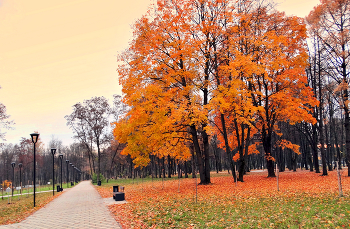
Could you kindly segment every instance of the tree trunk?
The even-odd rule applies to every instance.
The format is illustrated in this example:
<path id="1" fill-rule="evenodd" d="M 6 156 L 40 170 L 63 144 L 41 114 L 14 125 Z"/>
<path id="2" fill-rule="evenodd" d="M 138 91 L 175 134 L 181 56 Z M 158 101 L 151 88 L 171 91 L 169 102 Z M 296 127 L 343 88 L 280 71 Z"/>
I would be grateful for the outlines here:
<path id="1" fill-rule="evenodd" d="M 92 177 L 93 171 L 91 160 L 91 156 L 88 150 L 89 167 L 90 167 L 90 174 Z"/>
<path id="2" fill-rule="evenodd" d="M 332 148 L 333 148 L 330 140 L 329 137 L 328 126 L 330 125 L 325 125 L 325 129 L 326 143 L 327 147 L 326 152 L 327 155 L 326 160 L 328 168 L 328 171 L 332 171 L 333 170 L 332 167 L 332 156 L 331 152 Z"/>
<path id="3" fill-rule="evenodd" d="M 162 161 L 162 165 L 163 169 L 162 170 L 163 174 L 163 178 L 165 178 L 165 159 L 163 156 Z"/>
<path id="4" fill-rule="evenodd" d="M 271 134 L 267 133 L 264 131 L 263 130 L 262 142 L 263 140 L 263 145 L 265 153 L 266 161 L 266 167 L 268 171 L 268 177 L 276 177 L 275 175 L 274 168 L 274 164 L 272 159 L 271 150 Z"/>
<path id="5" fill-rule="evenodd" d="M 220 114 L 221 122 L 223 130 L 223 135 L 225 143 L 225 148 L 228 160 L 231 170 L 232 171 L 234 171 L 234 166 L 231 151 L 229 144 L 228 139 L 226 128 L 225 117 L 224 119 L 224 114 Z M 232 175 L 234 179 L 234 182 L 236 182 L 236 173 L 234 172 L 232 172 Z"/>
<path id="6" fill-rule="evenodd" d="M 332 127 L 333 131 L 332 130 L 334 138 L 336 149 L 337 161 L 339 162 L 338 165 L 340 170 L 342 166 L 341 165 L 341 157 L 339 145 L 338 139 L 337 135 L 335 131 L 335 123 L 332 125 L 334 125 L 333 129 Z"/>
<path id="7" fill-rule="evenodd" d="M 201 151 L 200 149 L 199 142 L 197 134 L 197 130 L 195 126 L 191 124 L 190 129 L 191 127 L 191 132 L 193 143 L 197 158 L 197 164 L 199 169 L 200 177 L 200 184 L 207 184 L 206 174 L 205 167 L 203 160 L 203 156 Z"/>
<path id="8" fill-rule="evenodd" d="M 345 121 L 344 119 L 345 125 L 345 135 L 346 153 L 346 164 L 348 168 L 348 176 L 350 176 L 350 121 L 349 110 L 347 106 L 348 105 L 344 105 L 344 109 Z M 348 96 L 348 89 L 344 90 L 344 104 L 349 101 Z M 346 83 L 348 82 L 344 79 L 344 80 Z M 344 71 L 346 71 L 345 69 Z"/>
<path id="9" fill-rule="evenodd" d="M 133 177 L 132 174 L 133 167 L 133 163 L 131 158 L 130 155 L 128 155 L 129 159 L 129 176 L 127 177 L 132 178 Z"/>
<path id="10" fill-rule="evenodd" d="M 312 126 L 313 134 L 313 142 L 312 142 L 313 144 L 312 148 L 313 152 L 313 156 L 315 171 L 316 173 L 320 173 L 319 168 L 319 164 L 317 148 L 317 135 L 316 124 Z"/>
<path id="11" fill-rule="evenodd" d="M 196 169 L 195 156 L 193 146 L 191 146 L 191 152 L 192 156 L 191 160 L 192 166 L 191 165 L 192 169 L 192 178 L 196 178 Z"/>
<path id="12" fill-rule="evenodd" d="M 167 157 L 168 165 L 168 178 L 171 178 L 172 170 L 172 165 L 170 156 L 169 153 Z"/>
<path id="13" fill-rule="evenodd" d="M 181 162 L 178 161 L 177 166 L 178 164 L 177 168 L 178 172 L 178 178 L 182 178 L 182 171 L 181 166 Z"/>
<path id="14" fill-rule="evenodd" d="M 202 125 L 204 126 L 202 127 L 204 131 L 202 131 L 203 142 L 204 146 L 204 163 L 205 181 L 200 183 L 205 184 L 209 184 L 211 183 L 210 176 L 210 164 L 209 157 L 210 159 L 209 152 L 209 139 L 207 134 L 205 130 L 206 129 L 206 125 Z"/>
<path id="15" fill-rule="evenodd" d="M 158 166 L 159 172 L 159 178 L 162 178 L 162 173 L 161 166 L 162 168 L 161 163 L 161 162 L 159 157 L 157 157 Z"/>

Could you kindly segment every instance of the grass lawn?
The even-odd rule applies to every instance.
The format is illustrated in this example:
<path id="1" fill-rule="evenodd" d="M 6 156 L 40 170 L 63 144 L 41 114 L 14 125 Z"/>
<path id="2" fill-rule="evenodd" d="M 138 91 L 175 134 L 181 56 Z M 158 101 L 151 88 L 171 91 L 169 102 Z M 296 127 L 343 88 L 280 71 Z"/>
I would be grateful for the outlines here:
<path id="1" fill-rule="evenodd" d="M 55 198 L 62 194 L 60 193 L 55 193 L 55 196 L 52 195 L 52 192 L 47 192 L 45 193 L 36 193 L 36 206 L 37 207 L 33 208 L 33 195 L 29 195 L 23 194 L 22 197 L 18 196 L 14 196 L 12 199 L 11 204 L 8 204 L 8 200 L 7 196 L 0 198 L 0 225 L 13 223 L 22 221 L 31 214 L 42 207 Z"/>
<path id="2" fill-rule="evenodd" d="M 36 188 L 36 192 L 47 191 L 51 190 L 51 192 L 53 187 L 51 183 L 51 185 L 37 185 Z M 22 189 L 22 193 L 23 195 L 29 193 L 27 192 L 32 193 L 33 191 L 33 187 L 31 188 L 24 188 Z M 7 198 L 7 194 L 6 191 L 0 191 L 0 197 L 2 197 L 2 195 Z M 14 190 L 14 195 L 19 194 L 20 194 L 20 190 Z M 67 188 L 67 183 L 62 183 L 63 189 Z M 55 190 L 57 190 L 57 185 L 61 185 L 59 184 L 55 184 Z M 72 187 L 70 186 L 72 185 L 68 184 L 68 188 Z M 11 192 L 10 195 L 12 194 Z"/>
<path id="3" fill-rule="evenodd" d="M 117 221 L 121 223 L 124 228 L 350 228 L 350 177 L 345 176 L 345 170 L 342 176 L 342 181 L 344 197 L 338 198 L 337 176 L 335 172 L 329 172 L 329 175 L 324 177 L 309 171 L 288 172 L 280 173 L 279 182 L 279 191 L 277 191 L 276 178 L 266 178 L 267 172 L 252 172 L 244 178 L 246 182 L 235 184 L 231 175 L 224 173 L 217 175 L 213 174 L 210 185 L 198 185 L 197 190 L 197 203 L 196 199 L 196 190 L 195 179 L 180 179 L 180 186 L 177 178 L 167 179 L 163 183 L 161 179 L 154 179 L 153 183 L 150 179 L 124 180 L 110 181 L 97 188 L 103 198 L 112 197 L 112 186 L 117 184 L 125 187 L 125 194 L 128 204 L 113 205 L 109 206 Z"/>

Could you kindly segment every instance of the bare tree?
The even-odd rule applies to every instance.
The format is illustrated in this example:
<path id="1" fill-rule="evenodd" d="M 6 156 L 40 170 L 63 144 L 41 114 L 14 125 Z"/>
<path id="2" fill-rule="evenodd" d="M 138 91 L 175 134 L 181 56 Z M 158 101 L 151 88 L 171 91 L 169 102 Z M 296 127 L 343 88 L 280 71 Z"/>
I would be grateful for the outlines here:
<path id="1" fill-rule="evenodd" d="M 118 122 L 120 119 L 124 117 L 124 116 L 128 111 L 129 110 L 127 105 L 122 101 L 122 96 L 116 94 L 112 96 L 114 97 L 113 103 L 113 107 L 112 105 L 111 111 L 112 117 L 114 122 Z"/>
<path id="2" fill-rule="evenodd" d="M 65 116 L 67 121 L 67 125 L 75 132 L 76 136 L 84 145 L 89 151 L 92 155 L 92 147 L 89 143 L 95 142 L 98 154 L 98 171 L 97 178 L 100 182 L 100 174 L 101 146 L 104 142 L 107 128 L 110 125 L 109 118 L 111 111 L 110 107 L 106 98 L 102 97 L 94 97 L 89 100 L 85 100 L 82 104 L 78 103 L 73 106 L 73 110 L 72 114 Z"/>
<path id="3" fill-rule="evenodd" d="M 5 136 L 6 132 L 3 132 L 2 129 L 11 129 L 13 124 L 15 124 L 14 122 L 9 120 L 10 116 L 6 114 L 6 106 L 0 102 L 0 140 L 6 141 L 5 140 Z M 1 86 L 0 88 L 1 90 Z"/>

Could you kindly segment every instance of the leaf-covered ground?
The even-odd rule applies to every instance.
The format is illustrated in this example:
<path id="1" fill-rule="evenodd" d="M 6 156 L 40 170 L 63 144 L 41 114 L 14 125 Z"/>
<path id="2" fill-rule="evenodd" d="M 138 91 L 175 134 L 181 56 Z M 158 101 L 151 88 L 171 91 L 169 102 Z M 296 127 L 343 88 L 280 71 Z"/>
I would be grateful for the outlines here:
<path id="1" fill-rule="evenodd" d="M 329 172 L 328 177 L 306 171 L 280 173 L 279 182 L 279 191 L 277 191 L 276 178 L 266 178 L 266 172 L 252 172 L 244 178 L 246 182 L 239 182 L 237 187 L 230 175 L 222 174 L 211 178 L 212 184 L 208 185 L 198 185 L 198 195 L 196 204 L 196 190 L 195 179 L 180 179 L 180 186 L 177 178 L 170 179 L 163 182 L 159 179 L 153 181 L 147 180 L 117 180 L 118 184 L 125 186 L 125 193 L 127 204 L 110 205 L 110 210 L 115 216 L 116 220 L 122 224 L 123 228 L 350 228 L 350 177 L 346 176 L 345 171 L 342 175 L 342 181 L 344 197 L 338 198 L 338 192 L 337 177 L 335 172 Z M 112 186 L 117 184 L 111 182 L 97 188 L 103 198 L 112 197 Z"/>
<path id="2" fill-rule="evenodd" d="M 48 203 L 62 194 L 63 193 L 55 193 L 55 196 L 52 195 L 52 192 L 47 192 L 43 193 L 36 193 L 36 208 L 33 207 L 33 195 L 29 195 L 23 194 L 22 197 L 16 196 L 12 197 L 11 204 L 8 204 L 8 200 L 6 195 L 2 200 L 0 197 L 0 225 L 7 224 L 17 223 L 23 220 L 30 215 L 44 206 Z"/>

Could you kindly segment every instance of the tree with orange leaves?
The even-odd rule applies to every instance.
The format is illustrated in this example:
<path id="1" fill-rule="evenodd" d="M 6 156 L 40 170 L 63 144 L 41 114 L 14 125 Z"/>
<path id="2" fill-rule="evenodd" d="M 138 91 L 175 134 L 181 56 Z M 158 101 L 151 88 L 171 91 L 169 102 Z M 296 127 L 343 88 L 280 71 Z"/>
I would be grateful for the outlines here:
<path id="1" fill-rule="evenodd" d="M 217 89 L 214 93 L 214 97 L 211 102 L 214 111 L 216 111 L 214 121 L 215 125 L 213 125 L 215 133 L 217 134 L 220 141 L 221 142 L 220 147 L 227 150 L 228 158 L 231 165 L 231 169 L 234 170 L 233 165 L 233 161 L 238 162 L 238 169 L 239 175 L 238 180 L 243 182 L 243 175 L 244 175 L 247 163 L 247 156 L 252 153 L 260 153 L 255 149 L 256 144 L 251 145 L 252 136 L 257 133 L 257 129 L 251 124 L 255 122 L 255 117 L 256 108 L 254 107 L 250 98 L 250 92 L 243 81 L 235 79 L 225 81 L 226 86 L 219 85 Z M 234 156 L 230 153 L 231 149 L 237 152 Z M 234 179 L 236 179 L 234 172 L 233 174 Z"/>
<path id="2" fill-rule="evenodd" d="M 307 85 L 307 79 L 305 73 L 305 67 L 307 66 L 306 39 L 306 28 L 303 20 L 297 17 L 287 17 L 285 14 L 274 11 L 269 12 L 269 6 L 257 4 L 249 14 L 243 13 L 243 17 L 241 17 L 241 25 L 237 29 L 241 35 L 237 37 L 239 42 L 236 48 L 239 57 L 248 63 L 250 71 L 244 72 L 243 78 L 251 95 L 252 105 L 256 108 L 255 117 L 255 122 L 251 122 L 257 129 L 261 137 L 267 163 L 268 174 L 269 178 L 275 176 L 273 163 L 274 159 L 271 154 L 272 140 L 272 134 L 279 131 L 276 127 L 277 122 L 282 121 L 288 122 L 292 124 L 303 121 L 315 123 L 315 120 L 310 113 L 310 105 L 314 105 L 318 102 L 313 96 L 311 89 Z M 233 67 L 236 70 L 246 66 L 239 64 Z"/>
<path id="3" fill-rule="evenodd" d="M 301 19 L 296 17 L 287 17 L 282 13 L 268 11 L 269 7 L 261 1 L 197 0 L 184 0 L 178 1 L 160 0 L 154 14 L 150 12 L 135 24 L 134 39 L 129 49 L 119 57 L 125 64 L 119 67 L 118 71 L 123 89 L 125 103 L 131 108 L 125 119 L 116 123 L 114 134 L 119 142 L 127 143 L 124 153 L 131 155 L 137 165 L 148 165 L 150 154 L 164 156 L 173 151 L 174 155 L 189 155 L 186 144 L 190 140 L 193 144 L 199 168 L 202 185 L 210 183 L 209 158 L 209 120 L 216 116 L 214 122 L 221 130 L 226 151 L 233 167 L 231 151 L 237 146 L 243 160 L 244 154 L 248 154 L 251 135 L 256 131 L 261 135 L 267 161 L 269 176 L 274 176 L 273 161 L 271 154 L 271 136 L 276 130 L 275 125 L 279 120 L 294 123 L 305 120 L 311 122 L 315 121 L 308 112 L 308 105 L 317 103 L 306 85 L 305 71 L 307 56 L 305 49 L 306 29 Z"/>
<path id="4" fill-rule="evenodd" d="M 227 48 L 222 56 L 222 65 L 217 68 L 218 73 L 216 79 L 218 83 L 216 98 L 220 100 L 217 106 L 221 114 L 221 127 L 225 127 L 230 132 L 235 136 L 236 145 L 240 153 L 234 157 L 243 161 L 243 149 L 249 146 L 249 131 L 253 128 L 261 137 L 267 163 L 268 174 L 269 178 L 275 176 L 273 163 L 274 159 L 271 154 L 272 140 L 272 134 L 276 132 L 280 135 L 279 131 L 276 125 L 278 121 L 284 121 L 292 124 L 303 121 L 310 122 L 316 122 L 310 114 L 310 105 L 315 105 L 317 102 L 308 86 L 304 70 L 307 65 L 306 41 L 306 26 L 299 17 L 288 17 L 284 14 L 272 10 L 271 6 L 263 1 L 237 1 L 235 11 L 235 24 L 228 32 L 227 36 L 228 40 Z M 235 126 L 230 131 L 226 122 L 232 122 Z M 288 148 L 297 149 L 291 144 L 287 144 Z M 225 137 L 225 128 L 220 132 Z M 229 148 L 228 141 L 225 138 L 226 147 Z"/>
<path id="5" fill-rule="evenodd" d="M 119 68 L 120 82 L 123 86 L 123 91 L 127 105 L 131 107 L 127 118 L 116 124 L 115 135 L 120 142 L 128 142 L 125 152 L 130 153 L 136 162 L 141 159 L 140 163 L 148 163 L 149 158 L 138 155 L 153 153 L 161 157 L 165 156 L 167 151 L 173 151 L 175 155 L 181 152 L 188 156 L 187 141 L 192 142 L 200 174 L 201 184 L 210 184 L 209 145 L 209 137 L 207 133 L 210 97 L 213 86 L 213 70 L 212 60 L 215 53 L 213 42 L 217 42 L 216 38 L 223 38 L 222 32 L 223 26 L 219 23 L 225 21 L 226 17 L 225 13 L 229 12 L 229 1 L 200 1 L 194 0 L 172 1 L 163 0 L 157 2 L 157 8 L 155 14 L 150 13 L 142 18 L 136 23 L 134 33 L 135 38 L 130 48 L 120 57 L 126 64 Z"/>

